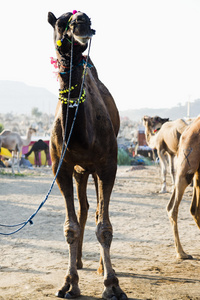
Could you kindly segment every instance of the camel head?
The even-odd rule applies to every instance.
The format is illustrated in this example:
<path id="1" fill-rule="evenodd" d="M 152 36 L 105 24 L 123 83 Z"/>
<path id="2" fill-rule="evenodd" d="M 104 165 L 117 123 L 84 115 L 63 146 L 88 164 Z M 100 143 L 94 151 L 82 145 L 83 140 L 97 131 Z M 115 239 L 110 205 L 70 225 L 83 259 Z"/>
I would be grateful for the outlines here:
<path id="1" fill-rule="evenodd" d="M 28 133 L 31 134 L 36 133 L 36 129 L 32 127 L 29 127 L 28 129 Z"/>
<path id="2" fill-rule="evenodd" d="M 73 36 L 74 42 L 74 51 L 78 53 L 83 52 L 87 48 L 88 40 L 95 34 L 95 30 L 91 29 L 91 22 L 89 18 L 86 14 L 81 12 L 73 11 L 73 13 L 66 13 L 62 15 L 57 19 L 53 13 L 51 12 L 48 13 L 48 21 L 54 29 L 54 40 L 55 46 L 59 53 L 64 55 L 70 52 L 71 46 L 71 41 Z"/>
<path id="3" fill-rule="evenodd" d="M 143 124 L 145 127 L 146 128 L 151 128 L 153 126 L 152 119 L 150 116 L 145 115 L 142 119 L 143 123 Z"/>
<path id="4" fill-rule="evenodd" d="M 151 117 L 149 116 L 144 116 L 143 119 L 143 125 L 150 130 L 151 130 L 152 133 L 154 133 L 158 131 L 164 123 L 169 121 L 169 118 L 162 118 L 158 116 Z"/>

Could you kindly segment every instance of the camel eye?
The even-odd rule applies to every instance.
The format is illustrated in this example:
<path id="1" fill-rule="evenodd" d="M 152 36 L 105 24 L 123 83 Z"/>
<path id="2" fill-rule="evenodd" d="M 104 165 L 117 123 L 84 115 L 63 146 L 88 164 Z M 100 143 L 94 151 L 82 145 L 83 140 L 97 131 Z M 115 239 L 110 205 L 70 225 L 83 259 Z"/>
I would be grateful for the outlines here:
<path id="1" fill-rule="evenodd" d="M 67 24 L 68 23 L 63 20 L 58 20 L 57 24 L 58 32 L 61 33 L 64 31 L 67 25 Z"/>

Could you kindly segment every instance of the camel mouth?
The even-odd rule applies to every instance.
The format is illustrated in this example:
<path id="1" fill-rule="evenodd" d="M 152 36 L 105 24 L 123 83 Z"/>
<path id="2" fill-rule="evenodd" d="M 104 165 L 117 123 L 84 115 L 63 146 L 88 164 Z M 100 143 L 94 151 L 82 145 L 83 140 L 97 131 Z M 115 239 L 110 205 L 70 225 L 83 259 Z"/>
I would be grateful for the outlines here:
<path id="1" fill-rule="evenodd" d="M 87 44 L 87 43 L 92 37 L 95 33 L 95 30 L 94 30 L 89 27 L 90 28 L 84 28 L 86 27 L 85 24 L 83 24 L 83 28 L 79 27 L 78 29 L 77 27 L 73 28 L 73 30 L 72 34 L 74 39 L 79 43 L 83 45 Z"/>
<path id="2" fill-rule="evenodd" d="M 89 40 L 90 38 L 91 40 L 92 35 L 90 36 L 81 36 L 73 35 L 74 39 L 79 43 L 83 45 L 87 44 Z"/>

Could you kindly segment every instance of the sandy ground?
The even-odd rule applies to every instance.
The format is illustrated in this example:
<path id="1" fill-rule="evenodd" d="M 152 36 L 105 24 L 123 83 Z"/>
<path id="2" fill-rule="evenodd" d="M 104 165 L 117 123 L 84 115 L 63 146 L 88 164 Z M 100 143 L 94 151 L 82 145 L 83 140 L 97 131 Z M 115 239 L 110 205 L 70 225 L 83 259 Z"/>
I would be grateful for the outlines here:
<path id="1" fill-rule="evenodd" d="M 180 206 L 179 223 L 180 238 L 185 251 L 194 256 L 193 260 L 178 261 L 176 258 L 172 233 L 166 210 L 166 206 L 170 197 L 170 192 L 163 195 L 157 193 L 160 187 L 160 181 L 159 166 L 149 166 L 142 169 L 133 170 L 129 167 L 119 167 L 110 205 L 110 216 L 114 231 L 114 235 L 111 250 L 112 263 L 119 279 L 121 288 L 125 291 L 130 299 L 184 299 L 200 299 L 200 240 L 199 231 L 189 211 L 192 192 L 192 188 L 188 186 Z M 20 232 L 11 236 L 0 236 L 0 299 L 11 300 L 16 299 L 40 299 L 56 299 L 54 294 L 62 285 L 67 267 L 68 257 L 68 251 L 63 234 L 63 225 L 65 217 L 64 202 L 56 184 L 47 202 L 34 219 L 34 225 L 28 225 Z M 24 176 L 14 176 L 0 173 L 0 223 L 14 224 L 26 220 L 36 209 L 45 196 L 50 186 L 53 177 L 50 168 L 39 168 L 34 171 L 21 170 Z M 84 268 L 79 273 L 82 296 L 76 299 L 94 300 L 100 299 L 103 288 L 103 277 L 96 274 L 99 257 L 99 247 L 95 234 L 95 217 L 96 201 L 93 183 L 91 178 L 88 185 L 88 197 L 90 205 L 89 214 L 84 238 L 83 255 Z M 6 232 L 4 228 L 0 228 L 0 231 Z"/>

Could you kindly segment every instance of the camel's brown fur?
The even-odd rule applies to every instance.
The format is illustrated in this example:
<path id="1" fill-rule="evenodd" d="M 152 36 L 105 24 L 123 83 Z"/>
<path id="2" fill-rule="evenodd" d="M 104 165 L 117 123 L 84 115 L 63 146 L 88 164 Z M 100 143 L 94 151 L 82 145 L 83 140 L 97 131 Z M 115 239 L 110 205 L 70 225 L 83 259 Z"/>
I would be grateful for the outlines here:
<path id="1" fill-rule="evenodd" d="M 177 159 L 177 169 L 175 181 L 175 186 L 170 200 L 167 209 L 170 221 L 172 225 L 174 236 L 177 255 L 178 258 L 184 259 L 193 258 L 184 252 L 180 242 L 178 231 L 177 218 L 178 220 L 178 208 L 183 196 L 183 194 L 186 188 L 191 182 L 194 176 L 193 197 L 191 207 L 191 212 L 199 228 L 200 228 L 200 117 L 198 117 L 183 133 L 180 139 L 178 154 Z"/>
<path id="2" fill-rule="evenodd" d="M 154 126 L 155 122 L 153 122 L 151 117 L 145 116 L 143 118 L 143 122 L 145 129 L 146 140 L 149 146 L 153 149 L 157 149 L 157 153 L 160 161 L 161 169 L 162 182 L 161 193 L 166 192 L 166 183 L 167 165 L 167 161 L 165 155 L 166 152 L 169 158 L 170 170 L 172 180 L 172 184 L 174 185 L 175 177 L 174 160 L 176 153 L 177 155 L 179 140 L 181 135 L 187 126 L 187 124 L 184 120 L 180 119 L 172 121 L 165 122 L 157 133 L 154 133 Z"/>
<path id="3" fill-rule="evenodd" d="M 112 239 L 112 226 L 110 222 L 108 210 L 110 198 L 115 179 L 117 166 L 117 141 L 116 137 L 119 129 L 119 115 L 116 106 L 112 97 L 108 90 L 99 79 L 95 67 L 88 69 L 84 87 L 86 94 L 86 101 L 79 104 L 78 112 L 74 127 L 66 154 L 57 178 L 57 183 L 64 197 L 66 206 L 66 220 L 64 226 L 64 232 L 69 248 L 69 265 L 67 275 L 63 286 L 58 293 L 59 297 L 71 298 L 78 297 L 80 294 L 78 283 L 78 278 L 77 267 L 82 269 L 82 246 L 84 230 L 89 206 L 87 199 L 86 189 L 89 174 L 93 174 L 97 191 L 96 234 L 101 246 L 101 257 L 100 261 L 99 272 L 104 271 L 104 291 L 102 297 L 105 299 L 128 299 L 119 286 L 118 280 L 112 267 L 110 257 L 110 247 Z M 74 50 L 72 80 L 72 86 L 75 87 L 71 92 L 71 98 L 78 98 L 82 79 L 83 70 L 83 66 L 79 64 L 83 52 L 87 47 L 87 42 L 89 38 L 94 32 L 90 27 L 90 23 L 89 18 L 84 14 L 79 12 L 73 15 L 70 13 L 64 14 L 58 19 L 50 12 L 47 19 L 54 29 L 54 40 L 57 51 L 57 56 L 59 64 L 59 72 L 63 72 L 69 70 L 71 45 L 69 41 L 73 37 L 76 41 L 74 44 Z M 57 106 L 56 114 L 52 132 L 50 150 L 52 161 L 52 166 L 54 175 L 58 167 L 63 141 L 67 105 L 59 102 Z M 72 175 L 74 175 L 80 207 L 77 217 L 75 212 Z M 59 76 L 60 86 L 61 90 L 69 88 L 69 73 Z M 75 108 L 69 108 L 69 111 L 66 136 L 68 137 L 75 112 Z M 63 37 L 62 46 L 57 47 L 56 41 Z M 71 22 L 68 21 L 72 15 Z M 93 64 L 90 59 L 90 64 Z"/>
<path id="4" fill-rule="evenodd" d="M 29 145 L 31 141 L 31 137 L 34 132 L 36 132 L 36 130 L 35 129 L 30 127 L 27 132 L 27 136 L 26 139 L 21 138 L 21 137 L 17 132 L 13 132 L 9 130 L 4 130 L 0 135 L 0 148 L 3 147 L 11 151 L 12 153 L 12 172 L 14 175 L 14 158 L 16 155 L 17 159 L 17 168 L 19 173 L 20 171 L 19 165 L 20 155 L 21 150 L 22 152 L 22 148 L 23 146 L 27 146 Z"/>

